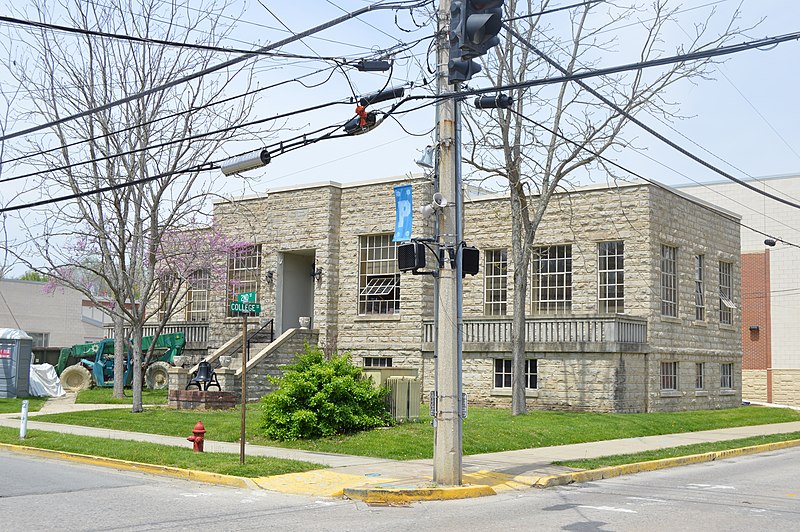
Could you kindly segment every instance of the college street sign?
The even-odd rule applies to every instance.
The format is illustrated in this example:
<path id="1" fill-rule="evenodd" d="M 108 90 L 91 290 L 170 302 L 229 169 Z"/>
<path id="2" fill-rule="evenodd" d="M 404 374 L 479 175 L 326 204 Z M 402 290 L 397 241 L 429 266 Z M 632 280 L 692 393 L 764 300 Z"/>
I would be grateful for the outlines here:
<path id="1" fill-rule="evenodd" d="M 229 304 L 230 311 L 234 312 L 250 314 L 260 314 L 261 310 L 261 305 L 258 303 L 246 303 L 238 301 L 234 301 Z"/>

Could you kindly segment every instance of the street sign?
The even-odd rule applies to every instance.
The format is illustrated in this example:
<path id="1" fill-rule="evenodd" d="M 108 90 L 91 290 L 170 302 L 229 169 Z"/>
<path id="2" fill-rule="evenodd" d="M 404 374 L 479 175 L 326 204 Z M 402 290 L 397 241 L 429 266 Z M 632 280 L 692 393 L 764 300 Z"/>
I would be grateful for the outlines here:
<path id="1" fill-rule="evenodd" d="M 246 292 L 237 294 L 237 302 L 246 303 L 256 303 L 256 292 L 252 291 L 253 292 Z"/>
<path id="2" fill-rule="evenodd" d="M 229 304 L 230 312 L 235 312 L 251 314 L 260 314 L 261 310 L 261 305 L 258 303 L 249 303 L 238 301 L 234 301 Z"/>

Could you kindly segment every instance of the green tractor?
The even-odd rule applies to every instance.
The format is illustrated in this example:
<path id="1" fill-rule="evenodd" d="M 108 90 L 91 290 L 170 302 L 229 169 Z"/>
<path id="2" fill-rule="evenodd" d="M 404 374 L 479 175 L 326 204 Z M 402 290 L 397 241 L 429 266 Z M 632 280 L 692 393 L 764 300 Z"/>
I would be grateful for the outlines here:
<path id="1" fill-rule="evenodd" d="M 94 386 L 109 387 L 113 386 L 114 370 L 114 339 L 104 339 L 98 342 L 87 344 L 78 344 L 61 350 L 56 370 L 65 389 L 69 391 L 77 391 Z M 145 383 L 149 389 L 162 389 L 168 386 L 168 369 L 174 362 L 174 357 L 181 355 L 185 346 L 185 337 L 183 333 L 173 333 L 156 336 L 142 337 L 142 349 L 145 353 L 154 342 L 155 359 L 149 364 L 145 372 Z M 133 379 L 133 365 L 131 359 L 132 345 L 127 341 L 123 384 L 129 387 Z"/>

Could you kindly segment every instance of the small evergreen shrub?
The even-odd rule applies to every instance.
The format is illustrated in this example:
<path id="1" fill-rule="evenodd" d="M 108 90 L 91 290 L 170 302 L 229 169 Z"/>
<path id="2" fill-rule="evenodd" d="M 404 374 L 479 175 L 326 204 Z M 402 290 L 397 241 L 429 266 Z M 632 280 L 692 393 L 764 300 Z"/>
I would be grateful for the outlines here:
<path id="1" fill-rule="evenodd" d="M 393 421 L 386 405 L 387 388 L 376 389 L 370 380 L 363 378 L 361 370 L 353 365 L 348 354 L 335 354 L 328 360 L 320 348 L 307 345 L 295 364 L 288 366 L 282 378 L 269 379 L 280 388 L 261 399 L 262 407 L 261 427 L 270 438 L 281 441 L 322 437 L 355 432 L 389 425 Z"/>

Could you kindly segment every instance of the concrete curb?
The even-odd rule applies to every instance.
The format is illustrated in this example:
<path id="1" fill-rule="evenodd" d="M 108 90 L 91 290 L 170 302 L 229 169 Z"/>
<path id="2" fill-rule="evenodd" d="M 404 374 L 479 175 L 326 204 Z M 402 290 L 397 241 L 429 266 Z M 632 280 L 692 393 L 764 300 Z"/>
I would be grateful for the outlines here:
<path id="1" fill-rule="evenodd" d="M 514 477 L 515 481 L 525 483 L 538 488 L 546 488 L 576 483 L 588 482 L 625 475 L 711 461 L 771 451 L 800 446 L 800 440 L 789 440 L 746 447 L 664 459 L 601 468 L 592 470 L 580 471 L 538 478 L 526 477 Z"/>
<path id="2" fill-rule="evenodd" d="M 484 485 L 469 485 L 465 486 L 423 487 L 399 487 L 395 488 L 382 486 L 377 486 L 350 488 L 344 488 L 343 493 L 348 498 L 361 500 L 367 503 L 396 503 L 474 498 L 493 495 L 497 494 L 492 487 Z"/>
<path id="3" fill-rule="evenodd" d="M 28 455 L 69 460 L 93 465 L 133 471 L 219 485 L 251 489 L 258 489 L 259 487 L 255 482 L 248 478 L 220 474 L 195 470 L 191 470 L 159 465 L 155 465 L 101 457 L 16 445 L 0 443 L 0 449 L 4 449 L 19 453 Z"/>

